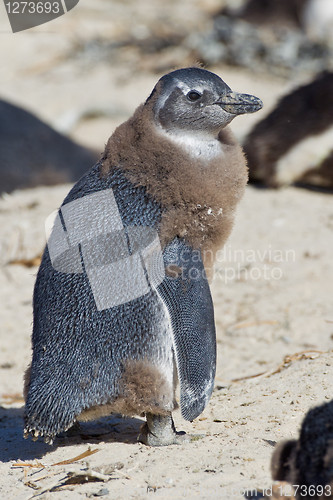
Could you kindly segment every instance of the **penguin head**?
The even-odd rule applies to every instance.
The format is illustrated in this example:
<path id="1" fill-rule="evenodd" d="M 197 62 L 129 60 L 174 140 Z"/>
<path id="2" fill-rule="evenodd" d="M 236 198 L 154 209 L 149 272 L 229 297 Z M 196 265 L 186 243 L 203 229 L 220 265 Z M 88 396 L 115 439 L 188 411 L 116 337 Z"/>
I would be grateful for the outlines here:
<path id="1" fill-rule="evenodd" d="M 172 133 L 198 133 L 216 137 L 219 131 L 231 122 L 237 115 L 254 112 L 262 108 L 262 101 L 258 98 L 251 95 L 232 92 L 229 86 L 216 74 L 200 68 L 185 68 L 174 71 L 163 76 L 158 82 L 145 104 L 153 102 L 153 110 L 155 122 L 167 132 Z"/>

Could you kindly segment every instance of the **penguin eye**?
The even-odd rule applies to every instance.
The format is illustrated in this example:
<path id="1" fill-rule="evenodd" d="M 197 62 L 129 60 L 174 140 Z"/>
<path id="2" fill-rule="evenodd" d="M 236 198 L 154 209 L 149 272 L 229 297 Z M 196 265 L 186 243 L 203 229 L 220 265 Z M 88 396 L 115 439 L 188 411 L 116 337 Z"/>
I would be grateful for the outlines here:
<path id="1" fill-rule="evenodd" d="M 191 101 L 196 101 L 202 97 L 200 93 L 196 91 L 191 91 L 187 94 L 187 98 Z"/>

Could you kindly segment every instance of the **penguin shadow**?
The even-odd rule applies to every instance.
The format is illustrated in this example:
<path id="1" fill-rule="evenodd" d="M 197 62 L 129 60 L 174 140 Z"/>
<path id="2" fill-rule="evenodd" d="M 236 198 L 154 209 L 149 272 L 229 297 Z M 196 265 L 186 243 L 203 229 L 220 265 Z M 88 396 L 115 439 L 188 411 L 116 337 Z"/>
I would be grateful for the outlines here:
<path id="1" fill-rule="evenodd" d="M 36 458 L 40 458 L 48 452 L 50 448 L 47 444 L 42 441 L 38 442 L 34 442 L 31 440 L 25 440 L 23 437 L 23 422 L 24 406 L 19 408 L 5 408 L 0 405 L 0 462 L 8 462 L 14 460 L 32 460 Z"/>
<path id="2" fill-rule="evenodd" d="M 68 446 L 85 443 L 90 444 L 97 444 L 101 442 L 116 443 L 135 444 L 143 421 L 137 418 L 129 418 L 118 415 L 112 415 L 95 421 L 76 424 L 66 432 L 59 435 L 54 441 L 53 445 L 46 444 L 41 438 L 34 442 L 31 438 L 24 439 L 23 434 L 24 422 L 23 418 L 24 412 L 24 406 L 19 408 L 5 408 L 0 405 L 0 461 L 4 463 L 11 461 L 27 461 L 41 458 L 49 452 L 59 447 Z"/>
<path id="3" fill-rule="evenodd" d="M 328 187 L 318 186 L 308 184 L 300 182 L 297 182 L 293 183 L 293 186 L 304 190 L 311 191 L 324 194 L 331 195 L 333 194 L 333 189 L 332 187 Z"/>
<path id="4" fill-rule="evenodd" d="M 333 195 L 333 188 L 329 187 L 325 187 L 312 185 L 300 182 L 295 182 L 290 185 L 301 190 L 315 192 L 329 195 Z M 280 188 L 271 187 L 265 184 L 261 181 L 250 179 L 248 184 L 253 188 L 259 191 L 268 191 L 277 190 Z"/>
<path id="5" fill-rule="evenodd" d="M 144 420 L 137 418 L 124 417 L 119 414 L 112 414 L 112 415 L 87 422 L 77 422 L 66 432 L 59 434 L 54 443 L 55 446 L 69 446 L 75 444 L 89 443 L 90 444 L 97 444 L 100 442 L 133 444 L 137 443 L 137 438 Z"/>

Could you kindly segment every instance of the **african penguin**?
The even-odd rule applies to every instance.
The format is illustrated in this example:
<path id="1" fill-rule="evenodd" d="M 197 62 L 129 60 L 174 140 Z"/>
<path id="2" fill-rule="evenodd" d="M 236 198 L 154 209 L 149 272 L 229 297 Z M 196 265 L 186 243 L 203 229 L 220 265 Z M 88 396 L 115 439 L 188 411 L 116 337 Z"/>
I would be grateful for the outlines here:
<path id="1" fill-rule="evenodd" d="M 270 114 L 254 126 L 244 143 L 244 149 L 248 160 L 250 181 L 261 182 L 271 187 L 278 187 L 295 183 L 333 189 L 333 181 L 332 157 L 333 149 L 333 72 L 326 71 L 318 75 L 310 82 L 299 87 L 283 97 Z"/>
<path id="2" fill-rule="evenodd" d="M 38 185 L 52 185 L 77 181 L 91 166 L 98 158 L 98 154 L 76 143 L 67 137 L 61 134 L 29 112 L 16 105 L 0 99 L 0 192 L 10 192 L 16 189 L 34 187 Z"/>
<path id="3" fill-rule="evenodd" d="M 295 495 L 296 499 L 300 500 L 304 498 L 312 498 L 316 499 L 333 498 L 333 400 L 311 409 L 306 415 L 302 423 L 299 440 L 289 440 L 279 443 L 274 451 L 271 464 L 272 476 L 273 480 L 286 481 L 293 485 L 298 485 L 297 491 Z"/>
<path id="4" fill-rule="evenodd" d="M 103 157 L 70 191 L 57 214 L 41 263 L 34 290 L 33 358 L 25 378 L 25 436 L 42 437 L 49 443 L 59 433 L 69 428 L 77 421 L 91 419 L 114 412 L 129 416 L 146 415 L 138 440 L 149 445 L 167 445 L 181 442 L 189 438 L 175 430 L 171 412 L 176 408 L 175 387 L 179 378 L 181 412 L 184 419 L 192 421 L 203 411 L 212 393 L 215 375 L 216 347 L 213 306 L 207 276 L 211 271 L 214 253 L 226 240 L 231 230 L 236 206 L 243 194 L 247 179 L 247 168 L 241 148 L 227 126 L 239 114 L 254 112 L 262 107 L 261 100 L 251 95 L 235 93 L 216 75 L 200 68 L 186 68 L 169 73 L 160 79 L 151 94 L 128 121 L 118 127 L 108 141 Z"/>

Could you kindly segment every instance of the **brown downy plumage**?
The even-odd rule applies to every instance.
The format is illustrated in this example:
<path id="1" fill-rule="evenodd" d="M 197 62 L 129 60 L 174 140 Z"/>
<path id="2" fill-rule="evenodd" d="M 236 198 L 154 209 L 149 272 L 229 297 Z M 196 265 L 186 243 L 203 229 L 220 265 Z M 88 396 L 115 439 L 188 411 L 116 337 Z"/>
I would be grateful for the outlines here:
<path id="1" fill-rule="evenodd" d="M 243 195 L 248 178 L 248 173 L 245 158 L 241 148 L 228 127 L 223 128 L 217 135 L 222 147 L 219 155 L 210 160 L 195 158 L 187 151 L 159 131 L 152 118 L 154 99 L 154 95 L 149 104 L 141 105 L 130 119 L 118 127 L 108 141 L 103 160 L 102 175 L 109 175 L 113 167 L 120 167 L 133 184 L 144 186 L 149 194 L 153 196 L 162 206 L 163 212 L 160 233 L 160 238 L 163 245 L 169 242 L 176 236 L 185 238 L 193 248 L 201 248 L 207 272 L 212 264 L 214 253 L 224 244 L 232 229 L 236 206 Z"/>

